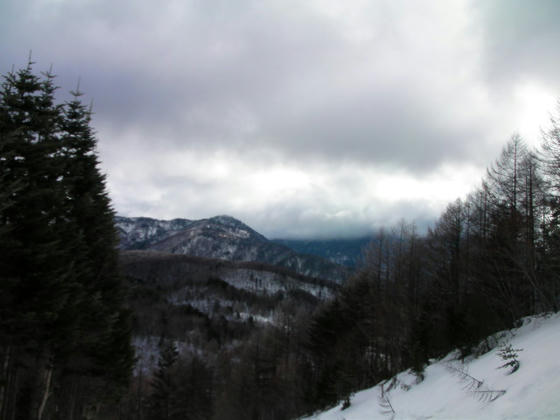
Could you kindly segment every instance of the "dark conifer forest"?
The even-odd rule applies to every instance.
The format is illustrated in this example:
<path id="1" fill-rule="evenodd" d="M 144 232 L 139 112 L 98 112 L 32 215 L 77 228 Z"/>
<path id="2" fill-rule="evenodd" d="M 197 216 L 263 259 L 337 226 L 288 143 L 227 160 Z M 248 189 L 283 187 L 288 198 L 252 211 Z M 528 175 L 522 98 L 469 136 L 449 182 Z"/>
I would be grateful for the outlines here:
<path id="1" fill-rule="evenodd" d="M 103 418 L 104 408 L 115 403 L 127 388 L 134 358 L 130 340 L 130 314 L 125 305 L 125 293 L 118 269 L 117 237 L 113 221 L 114 216 L 106 190 L 104 176 L 99 172 L 94 131 L 90 124 L 91 112 L 80 100 L 81 93 L 77 87 L 68 103 L 57 104 L 55 100 L 55 77 L 49 72 L 35 75 L 30 61 L 27 67 L 4 75 L 0 95 L 0 128 L 1 202 L 0 207 L 0 344 L 1 368 L 0 387 L 0 419 L 46 419 Z"/>
<path id="2" fill-rule="evenodd" d="M 449 204 L 427 233 L 420 235 L 413 222 L 378 230 L 364 253 L 363 263 L 330 300 L 321 300 L 301 291 L 256 297 L 230 286 L 201 267 L 196 280 L 181 272 L 159 278 L 157 269 L 143 275 L 129 255 L 119 258 L 113 212 L 97 156 L 95 131 L 91 125 L 92 111 L 81 102 L 79 87 L 73 92 L 71 101 L 56 103 L 56 78 L 49 72 L 36 74 L 31 63 L 25 68 L 4 75 L 0 96 L 0 419 L 112 419 L 143 420 L 178 419 L 269 420 L 292 419 L 349 399 L 353 393 L 410 368 L 420 378 L 427 362 L 458 348 L 464 358 L 490 334 L 513 327 L 524 316 L 560 309 L 560 120 L 554 118 L 538 150 L 531 150 L 517 134 L 511 137 L 472 193 Z M 181 276 L 230 303 L 228 308 L 216 303 L 211 316 L 189 305 L 176 305 L 163 298 Z M 150 370 L 136 363 L 131 338 L 142 334 L 157 337 L 159 345 Z M 234 308 L 242 301 L 264 311 L 277 308 L 273 322 L 257 323 L 252 317 L 242 318 Z"/>

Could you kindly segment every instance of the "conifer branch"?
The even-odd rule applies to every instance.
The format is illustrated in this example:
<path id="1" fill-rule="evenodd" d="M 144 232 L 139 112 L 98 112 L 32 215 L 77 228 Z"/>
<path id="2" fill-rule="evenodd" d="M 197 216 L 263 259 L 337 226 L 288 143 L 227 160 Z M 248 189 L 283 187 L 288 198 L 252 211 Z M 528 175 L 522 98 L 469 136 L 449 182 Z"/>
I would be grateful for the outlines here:
<path id="1" fill-rule="evenodd" d="M 466 367 L 462 365 L 458 367 L 450 363 L 446 363 L 446 369 L 457 376 L 465 383 L 463 387 L 464 390 L 470 393 L 482 402 L 492 402 L 506 393 L 506 390 L 493 390 L 484 385 L 484 381 L 478 379 L 469 374 Z"/>

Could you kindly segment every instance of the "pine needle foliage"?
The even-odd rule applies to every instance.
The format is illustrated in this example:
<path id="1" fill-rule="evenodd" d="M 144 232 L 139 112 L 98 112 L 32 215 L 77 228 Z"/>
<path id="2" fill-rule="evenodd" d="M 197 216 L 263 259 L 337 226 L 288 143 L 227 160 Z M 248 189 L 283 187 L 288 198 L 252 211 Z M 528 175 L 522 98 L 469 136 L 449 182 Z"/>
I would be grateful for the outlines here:
<path id="1" fill-rule="evenodd" d="M 484 383 L 485 382 L 469 374 L 467 369 L 464 365 L 448 363 L 446 366 L 447 370 L 458 377 L 463 383 L 463 389 L 468 392 L 480 401 L 485 402 L 492 402 L 506 393 L 506 390 L 496 390 L 488 388 Z"/>
<path id="2" fill-rule="evenodd" d="M 520 362 L 518 359 L 518 352 L 523 351 L 523 349 L 514 349 L 511 343 L 502 345 L 499 349 L 498 356 L 505 362 L 497 368 L 499 369 L 508 368 L 509 370 L 508 374 L 512 374 L 518 370 L 520 366 Z"/>
<path id="3" fill-rule="evenodd" d="M 0 372 L 0 419 L 27 418 L 31 419 L 95 417 L 109 402 L 113 403 L 128 384 L 134 357 L 130 341 L 130 315 L 124 304 L 125 291 L 119 275 L 117 241 L 113 212 L 96 151 L 97 140 L 91 124 L 91 111 L 80 103 L 80 92 L 73 92 L 73 100 L 57 104 L 55 78 L 51 70 L 38 74 L 33 71 L 34 64 L 31 60 L 24 68 L 4 74 L 0 89 L 0 278 L 0 356 L 3 368 Z"/>

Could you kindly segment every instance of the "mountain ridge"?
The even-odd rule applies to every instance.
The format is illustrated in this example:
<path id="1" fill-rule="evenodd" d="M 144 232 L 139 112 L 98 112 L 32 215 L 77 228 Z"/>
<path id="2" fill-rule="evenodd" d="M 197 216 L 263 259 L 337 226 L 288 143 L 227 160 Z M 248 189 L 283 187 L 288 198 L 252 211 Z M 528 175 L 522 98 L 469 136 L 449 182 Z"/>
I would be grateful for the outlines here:
<path id="1" fill-rule="evenodd" d="M 120 248 L 124 250 L 150 250 L 159 252 L 233 261 L 252 261 L 282 267 L 303 275 L 341 283 L 350 275 L 350 269 L 315 255 L 301 254 L 286 246 L 270 240 L 239 220 L 227 215 L 222 215 L 198 220 L 181 219 L 163 220 L 141 217 L 130 218 L 116 215 L 115 221 L 120 238 Z"/>
<path id="2" fill-rule="evenodd" d="M 301 254 L 309 254 L 319 256 L 337 264 L 345 266 L 351 269 L 355 269 L 363 263 L 364 255 L 373 238 L 373 235 L 352 238 L 313 239 L 288 239 L 276 238 L 271 241 L 286 246 Z"/>

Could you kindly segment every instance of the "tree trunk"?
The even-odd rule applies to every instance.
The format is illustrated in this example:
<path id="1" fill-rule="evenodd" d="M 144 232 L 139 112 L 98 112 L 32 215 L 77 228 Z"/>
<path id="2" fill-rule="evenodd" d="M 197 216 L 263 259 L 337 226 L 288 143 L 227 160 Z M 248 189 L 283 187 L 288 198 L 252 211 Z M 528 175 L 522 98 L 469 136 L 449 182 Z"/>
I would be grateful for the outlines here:
<path id="1" fill-rule="evenodd" d="M 5 350 L 4 359 L 2 365 L 2 369 L 0 379 L 0 419 L 3 419 L 5 403 L 7 401 L 9 380 L 9 372 L 11 353 L 11 346 L 8 345 Z"/>
<path id="2" fill-rule="evenodd" d="M 53 368 L 50 364 L 46 369 L 44 376 L 46 376 L 44 380 L 45 384 L 42 398 L 39 407 L 37 415 L 37 420 L 41 420 L 43 415 L 50 392 L 52 377 L 53 372 Z"/>
<path id="3" fill-rule="evenodd" d="M 30 369 L 35 373 L 31 375 L 30 382 L 30 400 L 29 404 L 30 420 L 41 420 L 50 389 L 50 385 L 52 374 L 52 357 L 48 351 L 43 351 L 35 360 L 35 362 Z"/>
<path id="4" fill-rule="evenodd" d="M 14 363 L 12 354 L 8 363 L 6 377 L 6 384 L 4 389 L 4 393 L 2 409 L 0 413 L 0 420 L 13 420 L 15 417 L 16 396 L 18 391 L 18 386 L 19 370 Z"/>

